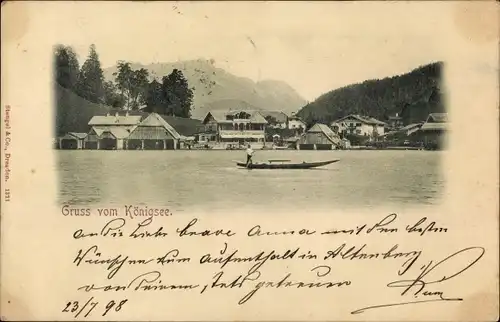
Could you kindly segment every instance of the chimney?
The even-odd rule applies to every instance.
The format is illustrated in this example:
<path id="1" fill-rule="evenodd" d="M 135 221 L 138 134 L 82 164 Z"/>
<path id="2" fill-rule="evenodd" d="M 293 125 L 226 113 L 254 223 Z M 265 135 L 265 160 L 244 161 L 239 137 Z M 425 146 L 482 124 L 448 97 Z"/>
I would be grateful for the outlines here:
<path id="1" fill-rule="evenodd" d="M 116 111 L 115 116 L 118 117 L 119 115 L 118 111 L 117 113 Z"/>

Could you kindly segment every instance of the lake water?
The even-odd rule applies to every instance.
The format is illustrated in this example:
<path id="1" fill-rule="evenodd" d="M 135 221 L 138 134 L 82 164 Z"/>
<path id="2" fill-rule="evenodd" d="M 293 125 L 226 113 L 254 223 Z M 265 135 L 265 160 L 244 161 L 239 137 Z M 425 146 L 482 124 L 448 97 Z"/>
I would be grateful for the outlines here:
<path id="1" fill-rule="evenodd" d="M 315 207 L 348 208 L 391 206 L 405 207 L 439 204 L 444 183 L 441 167 L 442 152 L 428 151 L 256 151 L 254 161 L 273 159 L 287 159 L 300 162 L 339 159 L 341 161 L 318 169 L 300 170 L 249 170 L 236 167 L 235 161 L 245 159 L 245 151 L 126 151 L 58 150 L 57 170 L 59 177 L 59 203 L 77 205 L 111 205 L 122 206 L 127 204 L 165 206 L 177 212 L 200 208 L 211 211 L 233 209 L 247 205 L 271 207 L 302 207 L 306 209 Z"/>
<path id="2" fill-rule="evenodd" d="M 245 158 L 244 151 L 125 151 L 59 150 L 57 169 L 59 176 L 59 203 L 77 205 L 111 205 L 122 206 L 126 204 L 167 206 L 176 211 L 201 208 L 209 211 L 233 209 L 245 205 L 291 207 L 313 207 L 354 208 L 372 206 L 417 206 L 438 204 L 444 187 L 444 180 L 441 170 L 442 152 L 427 151 L 257 151 L 253 160 L 286 159 L 299 162 L 338 159 L 341 161 L 321 168 L 305 170 L 249 170 L 236 167 L 235 162 Z"/>

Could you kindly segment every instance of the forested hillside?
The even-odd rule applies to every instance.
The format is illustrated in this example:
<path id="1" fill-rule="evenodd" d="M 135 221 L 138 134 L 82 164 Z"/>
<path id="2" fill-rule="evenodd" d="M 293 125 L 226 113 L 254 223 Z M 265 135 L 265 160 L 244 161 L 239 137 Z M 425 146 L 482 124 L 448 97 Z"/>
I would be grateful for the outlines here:
<path id="1" fill-rule="evenodd" d="M 371 80 L 337 89 L 327 93 L 302 108 L 298 113 L 309 125 L 318 122 L 329 123 L 337 119 L 350 114 L 357 114 L 369 116 L 384 121 L 397 113 L 402 117 L 405 125 L 426 120 L 429 113 L 438 112 L 445 112 L 445 108 L 441 89 L 443 62 L 437 62 L 417 68 L 406 74 L 380 79 Z"/>
<path id="2" fill-rule="evenodd" d="M 109 107 L 102 104 L 93 103 L 84 99 L 72 91 L 63 87 L 58 84 L 55 84 L 54 95 L 55 102 L 57 109 L 55 116 L 55 136 L 61 136 L 68 132 L 88 132 L 89 128 L 88 123 L 93 116 L 106 114 L 109 109 Z"/>

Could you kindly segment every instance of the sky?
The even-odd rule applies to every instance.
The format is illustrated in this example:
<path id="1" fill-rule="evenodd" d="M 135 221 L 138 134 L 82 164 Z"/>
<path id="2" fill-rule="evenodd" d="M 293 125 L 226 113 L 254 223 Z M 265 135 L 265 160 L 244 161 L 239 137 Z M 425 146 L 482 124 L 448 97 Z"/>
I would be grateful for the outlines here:
<path id="1" fill-rule="evenodd" d="M 85 59 L 90 45 L 95 43 L 103 68 L 110 67 L 120 60 L 149 64 L 156 62 L 173 62 L 178 60 L 213 59 L 216 66 L 236 75 L 250 78 L 255 81 L 269 79 L 285 81 L 307 100 L 311 101 L 323 93 L 353 83 L 405 73 L 419 66 L 444 59 L 446 52 L 446 37 L 442 36 L 453 27 L 453 17 L 449 15 L 445 4 L 438 2 L 364 2 L 199 2 L 159 3 L 123 2 L 99 3 L 99 7 L 86 3 L 77 5 L 73 3 L 71 9 L 66 9 L 70 14 L 52 14 L 58 27 L 57 38 L 59 42 L 74 47 L 82 64 Z"/>

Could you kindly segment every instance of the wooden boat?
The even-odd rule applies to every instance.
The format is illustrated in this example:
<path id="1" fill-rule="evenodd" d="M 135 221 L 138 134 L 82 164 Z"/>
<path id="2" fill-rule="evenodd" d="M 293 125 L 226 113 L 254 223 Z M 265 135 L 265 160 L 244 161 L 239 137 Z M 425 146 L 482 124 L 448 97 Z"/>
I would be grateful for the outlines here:
<path id="1" fill-rule="evenodd" d="M 336 159 L 338 160 L 334 160 L 315 162 L 289 163 L 291 160 L 271 160 L 267 163 L 252 163 L 247 167 L 245 162 L 237 162 L 237 166 L 246 168 L 251 169 L 308 169 L 323 166 L 340 161 L 340 160 Z"/>

